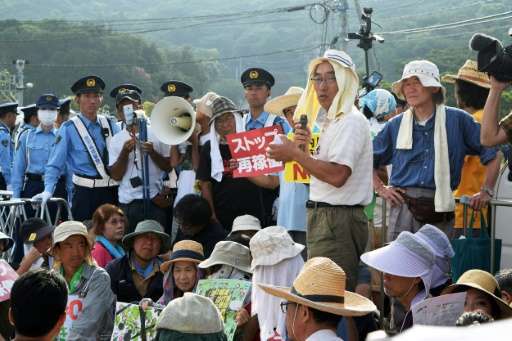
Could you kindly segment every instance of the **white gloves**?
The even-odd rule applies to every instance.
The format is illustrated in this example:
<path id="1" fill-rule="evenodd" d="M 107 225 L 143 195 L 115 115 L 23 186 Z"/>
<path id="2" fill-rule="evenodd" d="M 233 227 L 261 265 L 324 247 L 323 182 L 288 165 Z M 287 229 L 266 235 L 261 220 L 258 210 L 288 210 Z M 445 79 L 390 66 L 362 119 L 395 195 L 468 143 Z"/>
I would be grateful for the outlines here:
<path id="1" fill-rule="evenodd" d="M 42 205 L 43 207 L 52 196 L 52 193 L 45 191 L 44 192 L 37 194 L 31 198 L 32 200 L 37 201 L 41 201 L 42 203 Z"/>

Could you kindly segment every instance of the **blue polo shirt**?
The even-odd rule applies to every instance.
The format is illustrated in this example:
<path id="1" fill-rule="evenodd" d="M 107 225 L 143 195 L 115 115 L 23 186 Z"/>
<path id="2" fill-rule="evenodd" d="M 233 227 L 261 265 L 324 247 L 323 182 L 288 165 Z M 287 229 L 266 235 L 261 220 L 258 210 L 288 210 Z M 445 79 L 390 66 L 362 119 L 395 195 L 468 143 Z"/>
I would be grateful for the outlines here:
<path id="1" fill-rule="evenodd" d="M 411 150 L 396 150 L 396 144 L 398 133 L 403 115 L 402 113 L 388 122 L 373 141 L 374 169 L 384 166 L 392 165 L 390 184 L 396 187 L 417 187 L 435 190 L 434 173 L 434 131 L 435 113 L 424 126 L 414 121 L 413 132 L 413 145 Z M 450 183 L 452 191 L 456 189 L 460 181 L 465 155 L 479 155 L 482 164 L 486 164 L 496 157 L 497 148 L 485 148 L 480 143 L 480 126 L 471 115 L 464 111 L 453 107 L 446 107 L 446 127 L 449 157 L 451 179 Z"/>

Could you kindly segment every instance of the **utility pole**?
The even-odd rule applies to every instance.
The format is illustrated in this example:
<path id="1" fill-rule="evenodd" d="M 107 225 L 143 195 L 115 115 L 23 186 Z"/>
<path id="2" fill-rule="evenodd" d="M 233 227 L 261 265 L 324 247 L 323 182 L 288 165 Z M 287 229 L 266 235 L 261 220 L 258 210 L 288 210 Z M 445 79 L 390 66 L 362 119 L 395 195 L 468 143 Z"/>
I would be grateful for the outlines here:
<path id="1" fill-rule="evenodd" d="M 16 99 L 18 103 L 19 106 L 23 106 L 24 92 L 25 88 L 24 77 L 24 69 L 26 64 L 29 62 L 23 59 L 18 59 L 13 61 L 14 66 L 15 64 L 16 70 L 16 74 L 14 77 L 14 82 L 16 90 Z"/>
<path id="2" fill-rule="evenodd" d="M 345 51 L 347 50 L 348 42 L 346 38 L 348 34 L 348 12 L 349 8 L 348 4 L 348 0 L 342 0 L 340 14 L 341 12 L 341 31 L 340 35 L 341 45 L 341 50 Z"/>

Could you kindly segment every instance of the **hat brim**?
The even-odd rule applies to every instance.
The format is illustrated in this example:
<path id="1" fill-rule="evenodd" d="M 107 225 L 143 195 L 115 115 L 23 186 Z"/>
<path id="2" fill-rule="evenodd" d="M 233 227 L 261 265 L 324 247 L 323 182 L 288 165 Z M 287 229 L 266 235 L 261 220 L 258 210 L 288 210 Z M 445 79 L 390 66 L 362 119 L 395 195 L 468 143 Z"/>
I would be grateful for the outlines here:
<path id="1" fill-rule="evenodd" d="M 292 94 L 288 95 L 283 95 L 270 100 L 265 104 L 264 109 L 267 112 L 282 116 L 284 115 L 283 109 L 297 105 L 300 98 L 302 94 Z"/>
<path id="2" fill-rule="evenodd" d="M 169 246 L 170 236 L 165 233 L 158 231 L 140 231 L 138 232 L 133 232 L 128 234 L 123 237 L 122 242 L 123 246 L 126 250 L 130 250 L 133 246 L 133 242 L 136 237 L 143 234 L 152 233 L 156 234 L 161 240 L 161 245 L 160 254 L 164 253 L 168 250 Z"/>
<path id="3" fill-rule="evenodd" d="M 426 274 L 430 271 L 427 266 L 423 264 L 411 253 L 406 248 L 394 243 L 392 243 L 378 249 L 364 253 L 361 257 L 361 261 L 362 261 L 369 266 L 381 272 L 397 276 L 414 278 L 415 277 L 420 277 Z"/>
<path id="4" fill-rule="evenodd" d="M 402 85 L 403 81 L 413 77 L 417 77 L 421 83 L 423 87 L 433 87 L 440 88 L 444 89 L 443 85 L 432 77 L 428 77 L 422 74 L 416 73 L 411 73 L 397 81 L 393 83 L 392 84 L 392 90 L 400 99 L 405 100 L 405 97 L 402 92 Z"/>
<path id="5" fill-rule="evenodd" d="M 171 265 L 172 265 L 177 262 L 183 261 L 184 262 L 191 262 L 197 264 L 201 263 L 201 260 L 190 258 L 185 257 L 181 258 L 178 258 L 170 260 L 163 262 L 160 266 L 160 270 L 164 273 L 168 271 Z"/>
<path id="6" fill-rule="evenodd" d="M 253 272 L 250 267 L 251 266 L 245 266 L 237 264 L 234 264 L 223 261 L 210 258 L 209 258 L 199 263 L 199 265 L 198 266 L 203 269 L 205 269 L 218 265 L 227 265 L 242 271 L 252 274 Z"/>
<path id="7" fill-rule="evenodd" d="M 498 306 L 500 311 L 501 318 L 507 318 L 512 317 L 512 307 L 510 306 L 504 301 L 500 298 L 489 292 L 482 287 L 477 284 L 473 283 L 469 283 L 459 284 L 455 283 L 445 288 L 442 292 L 442 295 L 457 292 L 457 289 L 465 289 L 472 288 L 484 293 L 494 299 Z"/>
<path id="8" fill-rule="evenodd" d="M 271 266 L 279 263 L 283 261 L 297 256 L 304 250 L 305 246 L 301 244 L 295 243 L 292 247 L 284 250 L 279 250 L 280 253 L 278 255 L 272 254 L 268 254 L 257 258 L 253 258 L 251 264 L 251 268 L 254 272 L 255 266 Z"/>
<path id="9" fill-rule="evenodd" d="M 94 245 L 94 243 L 89 236 L 90 235 L 79 233 L 73 233 L 63 238 L 61 238 L 57 240 L 53 240 L 52 246 L 51 247 L 48 252 L 49 255 L 54 256 L 55 256 L 54 253 L 55 246 L 60 243 L 75 235 L 83 236 L 86 240 L 88 244 L 89 248 L 89 255 L 92 250 Z"/>
<path id="10" fill-rule="evenodd" d="M 443 76 L 442 75 L 441 81 L 449 84 L 453 84 L 458 80 L 459 80 L 473 84 L 486 89 L 490 89 L 491 86 L 489 82 L 481 81 L 480 80 L 475 78 L 475 79 L 467 77 L 459 77 L 458 75 L 448 74 Z"/>
<path id="11" fill-rule="evenodd" d="M 344 303 L 338 303 L 318 302 L 312 301 L 292 293 L 291 292 L 291 288 L 261 284 L 257 284 L 260 288 L 270 295 L 285 299 L 285 300 L 299 304 L 321 311 L 342 316 L 362 316 L 377 310 L 377 308 L 372 301 L 358 294 L 348 291 L 344 291 Z"/>

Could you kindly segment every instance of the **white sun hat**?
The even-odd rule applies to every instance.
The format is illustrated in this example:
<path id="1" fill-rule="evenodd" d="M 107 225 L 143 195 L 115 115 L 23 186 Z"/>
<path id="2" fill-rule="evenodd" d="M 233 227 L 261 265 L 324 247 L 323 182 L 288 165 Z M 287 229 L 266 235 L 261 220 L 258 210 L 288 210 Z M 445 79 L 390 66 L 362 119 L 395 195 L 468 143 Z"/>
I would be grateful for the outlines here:
<path id="1" fill-rule="evenodd" d="M 425 60 L 416 60 L 412 61 L 405 65 L 401 79 L 397 81 L 392 84 L 392 89 L 395 94 L 401 99 L 405 98 L 402 91 L 402 85 L 403 81 L 412 77 L 417 77 L 421 83 L 425 87 L 432 87 L 443 88 L 443 87 L 440 81 L 440 75 L 438 67 L 433 63 L 429 61 Z"/>

